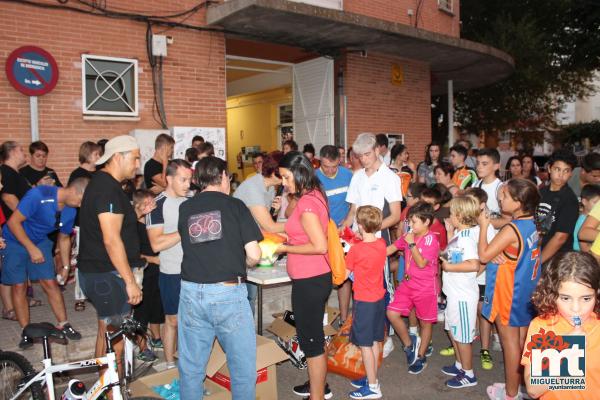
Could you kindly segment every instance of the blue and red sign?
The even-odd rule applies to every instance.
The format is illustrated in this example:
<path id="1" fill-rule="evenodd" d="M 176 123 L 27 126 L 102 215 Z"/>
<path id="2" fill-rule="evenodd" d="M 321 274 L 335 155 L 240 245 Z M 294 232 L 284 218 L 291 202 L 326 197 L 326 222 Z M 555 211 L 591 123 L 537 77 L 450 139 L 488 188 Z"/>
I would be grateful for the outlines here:
<path id="1" fill-rule="evenodd" d="M 50 92 L 56 86 L 59 74 L 58 67 L 54 58 L 47 52 L 39 47 L 31 46 L 24 46 L 13 51 L 9 56 L 6 63 L 6 73 L 9 81 L 15 89 L 24 94 L 30 96 L 40 96 Z"/>

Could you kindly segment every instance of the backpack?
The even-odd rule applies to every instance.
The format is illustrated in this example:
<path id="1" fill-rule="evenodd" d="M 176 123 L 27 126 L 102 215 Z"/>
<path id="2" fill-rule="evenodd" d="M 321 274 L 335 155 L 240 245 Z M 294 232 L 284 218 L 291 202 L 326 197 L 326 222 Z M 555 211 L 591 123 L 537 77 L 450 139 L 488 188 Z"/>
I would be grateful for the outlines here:
<path id="1" fill-rule="evenodd" d="M 329 218 L 327 230 L 327 238 L 328 246 L 326 258 L 332 273 L 332 281 L 334 285 L 341 285 L 346 279 L 347 274 L 346 271 L 346 266 L 343 246 L 342 246 L 337 227 L 334 221 L 330 218 Z"/>

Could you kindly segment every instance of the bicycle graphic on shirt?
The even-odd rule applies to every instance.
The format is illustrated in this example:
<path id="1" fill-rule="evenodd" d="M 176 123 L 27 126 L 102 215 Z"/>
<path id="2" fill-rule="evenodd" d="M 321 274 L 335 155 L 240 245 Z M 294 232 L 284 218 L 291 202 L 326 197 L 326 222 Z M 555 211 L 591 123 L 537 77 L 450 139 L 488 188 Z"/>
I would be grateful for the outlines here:
<path id="1" fill-rule="evenodd" d="M 222 236 L 221 212 L 217 210 L 193 215 L 188 218 L 188 231 L 191 243 L 200 243 L 220 239 Z"/>

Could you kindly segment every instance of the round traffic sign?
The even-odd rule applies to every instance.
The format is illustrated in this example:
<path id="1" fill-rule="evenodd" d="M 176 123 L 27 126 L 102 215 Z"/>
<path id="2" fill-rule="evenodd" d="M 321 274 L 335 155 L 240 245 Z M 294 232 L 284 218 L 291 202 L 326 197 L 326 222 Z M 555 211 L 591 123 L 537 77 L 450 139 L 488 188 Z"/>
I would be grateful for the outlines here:
<path id="1" fill-rule="evenodd" d="M 15 89 L 24 94 L 30 96 L 40 96 L 50 92 L 57 84 L 59 72 L 55 59 L 46 51 L 38 47 L 32 46 L 23 46 L 13 51 L 9 56 L 6 63 L 6 73 L 9 81 Z"/>

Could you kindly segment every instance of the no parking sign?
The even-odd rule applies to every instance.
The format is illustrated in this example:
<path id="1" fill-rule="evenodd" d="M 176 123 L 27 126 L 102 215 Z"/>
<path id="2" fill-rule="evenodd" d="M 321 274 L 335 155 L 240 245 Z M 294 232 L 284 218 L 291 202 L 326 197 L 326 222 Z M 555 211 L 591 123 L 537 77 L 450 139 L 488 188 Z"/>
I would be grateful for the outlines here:
<path id="1" fill-rule="evenodd" d="M 32 46 L 23 46 L 13 51 L 9 56 L 6 63 L 6 73 L 9 81 L 15 89 L 24 94 L 30 96 L 40 96 L 50 92 L 57 84 L 59 72 L 55 59 L 46 51 L 38 47 Z"/>

